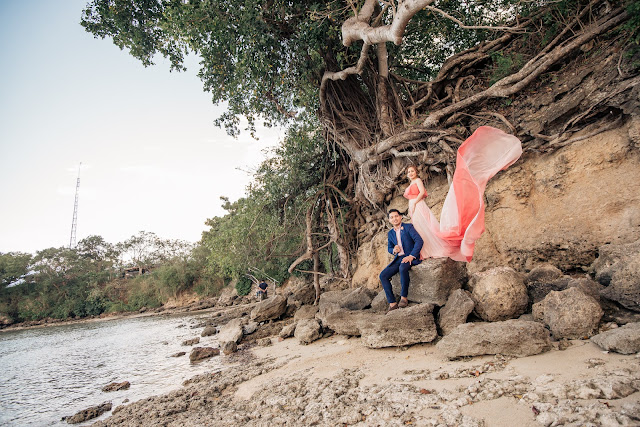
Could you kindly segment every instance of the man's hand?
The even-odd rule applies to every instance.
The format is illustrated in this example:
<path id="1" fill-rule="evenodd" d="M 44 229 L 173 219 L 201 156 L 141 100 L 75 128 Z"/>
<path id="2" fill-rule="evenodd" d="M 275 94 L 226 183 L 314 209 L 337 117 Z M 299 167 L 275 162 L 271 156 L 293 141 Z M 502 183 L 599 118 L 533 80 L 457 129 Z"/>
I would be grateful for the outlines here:
<path id="1" fill-rule="evenodd" d="M 399 245 L 395 245 L 394 249 L 393 250 L 393 254 L 397 254 L 401 252 L 401 249 Z"/>
<path id="2" fill-rule="evenodd" d="M 410 255 L 405 257 L 404 257 L 401 262 L 402 263 L 410 263 L 417 258 L 413 257 L 415 256 Z"/>

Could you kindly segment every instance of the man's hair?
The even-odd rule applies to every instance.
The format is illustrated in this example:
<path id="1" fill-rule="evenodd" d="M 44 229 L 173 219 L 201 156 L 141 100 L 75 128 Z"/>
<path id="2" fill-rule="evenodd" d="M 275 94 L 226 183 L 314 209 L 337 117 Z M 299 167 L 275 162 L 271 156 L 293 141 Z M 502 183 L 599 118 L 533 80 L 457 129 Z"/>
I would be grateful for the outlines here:
<path id="1" fill-rule="evenodd" d="M 400 211 L 397 209 L 390 209 L 388 212 L 388 216 L 392 215 L 390 214 L 394 212 L 398 213 L 398 215 L 401 215 Z"/>

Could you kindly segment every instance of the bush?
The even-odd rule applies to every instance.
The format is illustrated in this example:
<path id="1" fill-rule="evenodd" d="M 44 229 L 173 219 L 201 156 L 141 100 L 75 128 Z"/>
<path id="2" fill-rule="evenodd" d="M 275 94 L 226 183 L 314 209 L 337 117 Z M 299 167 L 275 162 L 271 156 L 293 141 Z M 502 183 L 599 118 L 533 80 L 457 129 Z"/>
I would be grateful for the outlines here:
<path id="1" fill-rule="evenodd" d="M 245 277 L 241 277 L 238 281 L 235 286 L 237 291 L 238 295 L 242 296 L 247 295 L 250 291 L 252 287 L 252 283 L 251 280 Z"/>

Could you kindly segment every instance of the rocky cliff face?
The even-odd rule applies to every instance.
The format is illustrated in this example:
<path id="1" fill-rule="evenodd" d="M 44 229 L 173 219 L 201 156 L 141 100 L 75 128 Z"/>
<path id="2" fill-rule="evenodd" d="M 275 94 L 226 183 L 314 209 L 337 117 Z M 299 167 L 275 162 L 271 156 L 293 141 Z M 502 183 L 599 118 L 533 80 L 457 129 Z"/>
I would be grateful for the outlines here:
<path id="1" fill-rule="evenodd" d="M 486 231 L 477 243 L 473 261 L 468 266 L 470 274 L 497 266 L 507 266 L 525 272 L 546 261 L 565 271 L 587 271 L 597 256 L 597 247 L 607 243 L 628 243 L 640 239 L 640 141 L 638 134 L 640 118 L 636 117 L 620 127 L 573 143 L 551 153 L 526 152 L 521 159 L 508 170 L 500 173 L 490 181 L 485 192 L 486 212 Z M 386 252 L 386 233 L 379 233 L 374 239 L 361 247 L 352 286 L 379 287 L 378 274 L 390 259 Z M 428 204 L 438 218 L 448 189 L 446 178 L 440 176 L 433 179 L 427 178 Z M 403 211 L 407 209 L 406 201 L 396 196 L 389 204 Z"/>

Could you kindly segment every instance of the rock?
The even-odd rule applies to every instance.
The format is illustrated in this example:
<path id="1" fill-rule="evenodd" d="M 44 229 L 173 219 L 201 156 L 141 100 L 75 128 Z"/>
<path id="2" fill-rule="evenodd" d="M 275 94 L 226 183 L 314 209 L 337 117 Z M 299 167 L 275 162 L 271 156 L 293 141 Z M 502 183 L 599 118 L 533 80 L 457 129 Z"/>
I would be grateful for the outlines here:
<path id="1" fill-rule="evenodd" d="M 599 256 L 593 263 L 592 268 L 596 272 L 595 277 L 597 281 L 607 287 L 600 293 L 603 297 L 617 302 L 629 309 L 636 311 L 640 311 L 640 240 L 627 244 L 607 244 L 599 248 Z"/>
<path id="2" fill-rule="evenodd" d="M 393 311 L 387 314 L 363 313 L 368 316 L 359 319 L 359 326 L 361 338 L 364 345 L 370 348 L 378 348 L 408 345 L 431 342 L 438 336 L 433 315 L 433 305 L 424 303 Z"/>
<path id="3" fill-rule="evenodd" d="M 486 321 L 501 321 L 517 317 L 526 311 L 528 304 L 528 298 L 527 289 L 521 277 L 516 271 L 509 267 L 498 267 L 473 275 L 469 283 L 469 287 L 473 289 L 471 296 L 475 303 L 474 311 L 481 318 Z"/>
<path id="4" fill-rule="evenodd" d="M 361 310 L 371 305 L 371 303 L 376 294 L 376 292 L 363 287 L 339 291 L 329 291 L 321 294 L 318 306 L 321 307 L 327 304 L 337 304 L 340 308 L 344 308 L 350 310 Z"/>
<path id="5" fill-rule="evenodd" d="M 600 304 L 604 312 L 603 321 L 611 322 L 612 321 L 620 325 L 625 325 L 623 324 L 640 322 L 640 312 L 630 310 L 615 302 L 601 297 Z"/>
<path id="6" fill-rule="evenodd" d="M 230 321 L 225 325 L 220 328 L 220 331 L 217 337 L 218 341 L 222 344 L 226 342 L 232 341 L 236 343 L 240 341 L 243 336 L 243 328 L 244 318 L 237 318 Z"/>
<path id="7" fill-rule="evenodd" d="M 216 327 L 214 326 L 206 326 L 202 332 L 201 335 L 203 337 L 211 336 L 216 334 L 218 332 Z"/>
<path id="8" fill-rule="evenodd" d="M 290 324 L 283 327 L 279 334 L 280 338 L 288 338 L 294 335 L 294 333 L 296 328 L 296 324 L 295 322 Z"/>
<path id="9" fill-rule="evenodd" d="M 371 309 L 376 312 L 385 312 L 385 314 L 387 310 L 389 305 L 386 299 L 386 295 L 384 291 L 382 289 L 372 301 L 371 304 Z"/>
<path id="10" fill-rule="evenodd" d="M 606 331 L 592 337 L 590 340 L 605 350 L 612 351 L 623 354 L 632 354 L 640 352 L 640 323 L 630 323 L 620 327 Z"/>
<path id="11" fill-rule="evenodd" d="M 465 323 L 468 316 L 474 309 L 475 304 L 469 293 L 461 289 L 457 289 L 451 293 L 446 303 L 438 313 L 438 323 L 443 335 L 447 335 L 449 333 L 459 325 Z"/>
<path id="12" fill-rule="evenodd" d="M 248 324 L 244 325 L 243 330 L 243 334 L 245 335 L 249 335 L 255 332 L 257 329 L 259 325 L 257 322 L 249 322 Z"/>
<path id="13" fill-rule="evenodd" d="M 70 417 L 64 417 L 63 420 L 70 424 L 75 424 L 79 423 L 98 417 L 104 413 L 112 409 L 112 402 L 106 402 L 99 405 L 88 408 L 78 412 L 74 415 Z"/>
<path id="14" fill-rule="evenodd" d="M 181 345 L 186 346 L 190 346 L 199 343 L 200 339 L 199 337 L 195 337 L 195 338 L 183 341 Z"/>
<path id="15" fill-rule="evenodd" d="M 236 352 L 238 348 L 236 342 L 232 341 L 228 341 L 224 343 L 222 347 L 222 351 L 225 355 L 229 355 Z"/>
<path id="16" fill-rule="evenodd" d="M 170 356 L 171 357 L 180 357 L 186 354 L 186 352 L 179 352 L 177 353 L 176 353 Z"/>
<path id="17" fill-rule="evenodd" d="M 291 296 L 287 296 L 287 304 L 284 316 L 287 317 L 293 317 L 298 310 L 302 307 L 302 303 L 294 298 L 293 300 Z"/>
<path id="18" fill-rule="evenodd" d="M 299 340 L 300 344 L 309 344 L 314 341 L 321 337 L 320 330 L 320 324 L 314 319 L 303 319 L 298 322 L 295 331 L 294 336 Z"/>
<path id="19" fill-rule="evenodd" d="M 315 301 L 315 290 L 313 284 L 305 283 L 300 283 L 294 288 L 292 294 L 288 297 L 293 301 L 299 301 L 303 305 L 312 305 Z"/>
<path id="20" fill-rule="evenodd" d="M 542 322 L 548 326 L 556 339 L 577 339 L 587 337 L 593 335 L 597 329 L 600 321 L 603 315 L 603 311 L 598 303 L 591 297 L 584 294 L 579 288 L 574 287 L 563 291 L 551 291 L 544 300 L 533 305 L 533 315 L 536 320 Z"/>
<path id="21" fill-rule="evenodd" d="M 304 305 L 295 313 L 294 317 L 294 321 L 298 322 L 297 321 L 305 319 L 313 319 L 318 311 L 318 306 L 314 305 Z"/>
<path id="22" fill-rule="evenodd" d="M 193 362 L 216 356 L 220 354 L 220 350 L 216 348 L 208 347 L 196 347 L 191 350 L 190 356 L 190 361 Z"/>
<path id="23" fill-rule="evenodd" d="M 411 268 L 410 273 L 410 283 L 408 297 L 409 301 L 432 304 L 439 306 L 445 305 L 450 293 L 454 290 L 462 287 L 467 282 L 467 277 L 466 264 L 462 262 L 457 262 L 447 258 L 441 258 L 435 259 L 431 258 L 424 261 L 420 264 Z M 392 285 L 394 294 L 400 294 L 401 288 L 399 275 L 395 275 L 392 280 Z"/>
<path id="24" fill-rule="evenodd" d="M 340 308 L 339 304 L 331 303 L 320 304 L 318 313 L 316 315 L 316 319 L 320 320 L 323 326 L 332 330 L 337 333 L 352 336 L 360 336 L 360 323 L 368 321 L 370 318 L 371 314 L 361 311 L 353 311 Z"/>
<path id="25" fill-rule="evenodd" d="M 498 322 L 489 322 L 467 323 L 460 325 L 440 340 L 435 346 L 447 357 L 451 358 L 483 355 L 498 354 L 522 357 L 533 355 L 548 351 L 552 348 L 549 333 L 541 323 L 514 319 L 504 321 Z"/>
<path id="26" fill-rule="evenodd" d="M 574 287 L 580 289 L 584 293 L 589 296 L 593 297 L 597 302 L 600 302 L 600 294 L 605 288 L 604 286 L 594 281 L 588 277 L 583 277 L 581 278 L 571 278 L 567 283 L 566 288 L 570 288 Z"/>
<path id="27" fill-rule="evenodd" d="M 217 302 L 217 305 L 224 306 L 231 306 L 238 297 L 237 291 L 235 287 L 236 281 L 232 281 L 230 284 L 223 288 Z"/>
<path id="28" fill-rule="evenodd" d="M 357 254 L 357 265 L 353 274 L 352 283 L 353 286 L 363 286 L 372 289 L 380 289 L 380 285 L 379 274 L 390 261 L 390 255 L 387 250 L 387 232 L 381 232 L 372 237 L 373 239 L 360 245 Z"/>
<path id="29" fill-rule="evenodd" d="M 553 265 L 549 264 L 542 264 L 532 269 L 527 275 L 525 281 L 527 285 L 531 283 L 550 283 L 563 276 L 563 272 Z"/>
<path id="30" fill-rule="evenodd" d="M 272 342 L 271 338 L 267 337 L 259 339 L 256 342 L 258 346 L 264 347 L 273 345 L 272 344 Z"/>
<path id="31" fill-rule="evenodd" d="M 130 388 L 130 382 L 126 381 L 120 383 L 114 382 L 113 382 L 103 387 L 102 390 L 104 392 L 109 392 L 121 390 L 126 390 Z"/>
<path id="32" fill-rule="evenodd" d="M 283 295 L 276 295 L 265 300 L 257 304 L 251 312 L 250 319 L 256 322 L 262 322 L 267 320 L 276 319 L 286 312 L 287 300 Z"/>

